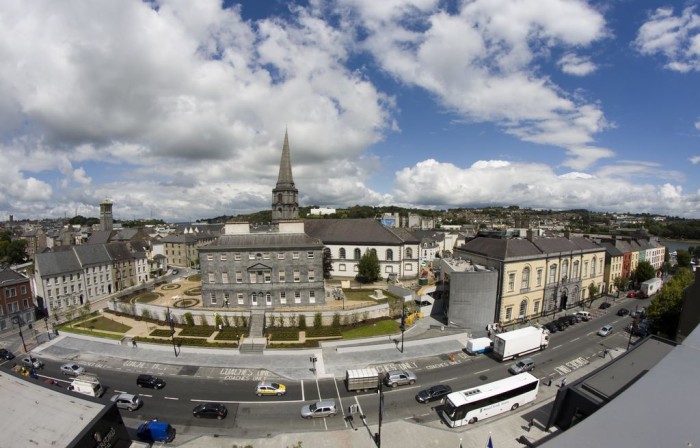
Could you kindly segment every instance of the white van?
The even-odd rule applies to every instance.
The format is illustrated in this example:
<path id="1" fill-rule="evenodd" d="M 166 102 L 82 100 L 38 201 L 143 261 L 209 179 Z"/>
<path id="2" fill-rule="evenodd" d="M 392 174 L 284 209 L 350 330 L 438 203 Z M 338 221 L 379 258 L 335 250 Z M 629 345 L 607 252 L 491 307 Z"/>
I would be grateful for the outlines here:
<path id="1" fill-rule="evenodd" d="M 576 314 L 578 316 L 584 321 L 589 321 L 591 318 L 591 316 L 589 312 L 585 311 L 577 311 Z"/>
<path id="2" fill-rule="evenodd" d="M 101 385 L 97 377 L 93 374 L 82 373 L 75 377 L 68 389 L 75 392 L 94 397 L 101 397 L 104 393 L 104 389 Z"/>

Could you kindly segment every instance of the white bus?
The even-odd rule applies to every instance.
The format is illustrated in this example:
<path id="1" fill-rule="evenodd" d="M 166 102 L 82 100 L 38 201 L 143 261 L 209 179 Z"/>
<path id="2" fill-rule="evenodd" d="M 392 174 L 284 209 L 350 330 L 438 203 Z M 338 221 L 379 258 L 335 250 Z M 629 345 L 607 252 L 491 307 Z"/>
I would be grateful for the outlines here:
<path id="1" fill-rule="evenodd" d="M 451 393 L 446 397 L 442 412 L 442 416 L 446 423 L 452 427 L 456 427 L 471 423 L 511 410 L 515 410 L 520 406 L 535 400 L 539 387 L 539 379 L 528 373 L 523 373 L 508 378 L 461 391 Z"/>

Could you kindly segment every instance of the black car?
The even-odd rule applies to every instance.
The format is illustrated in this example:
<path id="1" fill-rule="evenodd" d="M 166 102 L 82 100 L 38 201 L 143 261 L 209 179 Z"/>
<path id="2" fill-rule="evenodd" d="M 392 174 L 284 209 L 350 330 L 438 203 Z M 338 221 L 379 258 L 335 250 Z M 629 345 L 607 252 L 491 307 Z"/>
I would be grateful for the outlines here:
<path id="1" fill-rule="evenodd" d="M 555 333 L 560 330 L 558 330 L 558 326 L 554 322 L 550 322 L 544 325 L 545 330 L 546 329 L 551 333 Z"/>
<path id="2" fill-rule="evenodd" d="M 1 350 L 0 348 L 0 359 L 10 360 L 16 357 L 15 356 L 13 353 L 6 349 L 2 348 Z"/>
<path id="3" fill-rule="evenodd" d="M 608 302 L 604 302 L 599 305 L 599 309 L 606 309 L 610 307 L 612 305 Z"/>
<path id="4" fill-rule="evenodd" d="M 138 375 L 136 383 L 138 387 L 144 387 L 156 389 L 160 389 L 164 388 L 166 384 L 164 380 L 158 377 L 150 375 Z"/>
<path id="5" fill-rule="evenodd" d="M 220 403 L 203 403 L 198 405 L 194 408 L 192 412 L 194 417 L 201 418 L 215 418 L 220 420 L 226 417 L 228 412 L 226 407 Z"/>
<path id="6" fill-rule="evenodd" d="M 625 316 L 629 314 L 630 313 L 628 309 L 624 308 L 621 308 L 617 311 L 617 315 L 620 316 Z"/>
<path id="7" fill-rule="evenodd" d="M 562 321 L 566 322 L 569 326 L 573 325 L 579 322 L 576 316 L 577 315 L 571 314 L 573 315 L 568 315 L 561 318 L 563 320 Z"/>
<path id="8" fill-rule="evenodd" d="M 449 385 L 436 385 L 424 390 L 420 391 L 416 396 L 416 400 L 421 403 L 424 403 L 432 401 L 439 400 L 443 398 L 447 395 L 453 391 Z"/>

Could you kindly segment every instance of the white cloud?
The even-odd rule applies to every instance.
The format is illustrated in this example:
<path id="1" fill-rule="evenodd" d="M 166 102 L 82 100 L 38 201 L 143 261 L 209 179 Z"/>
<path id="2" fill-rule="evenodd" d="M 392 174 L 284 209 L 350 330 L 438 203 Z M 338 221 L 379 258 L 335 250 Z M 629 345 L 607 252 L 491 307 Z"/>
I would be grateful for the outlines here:
<path id="1" fill-rule="evenodd" d="M 694 127 L 698 130 L 700 130 L 700 120 L 698 121 L 694 124 Z"/>
<path id="2" fill-rule="evenodd" d="M 643 55 L 663 55 L 666 59 L 665 67 L 671 70 L 681 72 L 700 71 L 700 15 L 695 13 L 695 7 L 691 6 L 682 10 L 679 16 L 675 16 L 673 8 L 669 7 L 659 8 L 652 13 L 647 21 L 640 27 L 633 46 Z"/>
<path id="3" fill-rule="evenodd" d="M 610 126 L 598 104 L 585 102 L 565 93 L 546 77 L 538 74 L 536 68 L 538 58 L 552 48 L 578 48 L 591 45 L 607 36 L 604 20 L 600 13 L 583 2 L 551 0 L 534 0 L 515 2 L 504 0 L 481 0 L 459 3 L 457 12 L 450 13 L 440 8 L 438 2 L 382 2 L 382 7 L 377 9 L 375 1 L 354 2 L 339 0 L 338 4 L 355 14 L 355 27 L 368 36 L 362 43 L 387 73 L 404 83 L 421 87 L 434 94 L 443 106 L 470 121 L 496 123 L 509 133 L 527 141 L 562 147 L 576 152 L 593 141 L 595 134 Z M 595 66 L 581 57 L 564 67 L 579 74 L 591 73 Z M 594 163 L 595 158 L 578 158 L 571 164 Z M 594 151 L 588 154 L 610 155 Z"/>
<path id="4" fill-rule="evenodd" d="M 571 75 L 580 76 L 584 76 L 594 72 L 598 67 L 586 57 L 579 56 L 573 53 L 565 53 L 560 59 L 557 64 L 558 64 L 563 72 Z"/>
<path id="5" fill-rule="evenodd" d="M 698 155 L 690 158 L 689 160 L 692 164 L 696 164 L 700 163 L 700 155 Z"/>

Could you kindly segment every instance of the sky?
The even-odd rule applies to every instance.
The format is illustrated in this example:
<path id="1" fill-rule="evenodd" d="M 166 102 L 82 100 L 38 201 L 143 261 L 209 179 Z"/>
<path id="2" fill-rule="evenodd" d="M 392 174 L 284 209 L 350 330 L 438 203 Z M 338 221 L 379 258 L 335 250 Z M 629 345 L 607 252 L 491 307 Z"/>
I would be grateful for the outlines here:
<path id="1" fill-rule="evenodd" d="M 4 0 L 0 16 L 0 220 L 99 216 L 99 202 L 111 199 L 115 220 L 159 218 L 172 223 L 270 209 L 285 133 L 289 136 L 294 179 L 302 206 L 341 208 L 357 205 L 385 205 L 442 210 L 464 207 L 503 206 L 554 210 L 578 208 L 615 213 L 648 213 L 700 219 L 700 1 L 640 0 L 310 0 L 306 1 L 126 0 Z"/>

